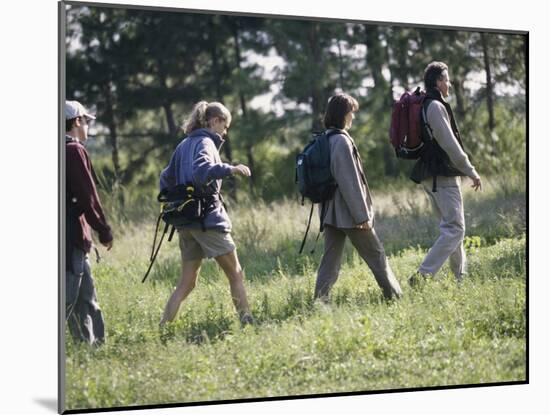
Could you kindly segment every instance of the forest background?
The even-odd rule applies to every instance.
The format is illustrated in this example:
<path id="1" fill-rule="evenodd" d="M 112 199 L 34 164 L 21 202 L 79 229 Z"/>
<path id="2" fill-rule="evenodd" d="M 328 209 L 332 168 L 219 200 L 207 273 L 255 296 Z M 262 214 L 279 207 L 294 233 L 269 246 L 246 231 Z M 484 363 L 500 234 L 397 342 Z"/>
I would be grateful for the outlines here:
<path id="1" fill-rule="evenodd" d="M 134 219 L 143 214 L 138 207 L 150 206 L 158 191 L 158 177 L 176 146 L 184 136 L 180 127 L 194 104 L 200 100 L 223 102 L 233 114 L 232 126 L 222 153 L 225 162 L 248 164 L 253 174 L 248 181 L 227 180 L 224 189 L 230 204 L 243 198 L 271 201 L 298 196 L 294 180 L 294 158 L 311 137 L 311 133 L 322 129 L 321 119 L 328 97 L 341 90 L 358 98 L 360 107 L 352 132 L 363 158 L 370 185 L 375 189 L 398 183 L 404 184 L 412 164 L 397 160 L 387 139 L 392 102 L 404 91 L 422 86 L 423 71 L 428 62 L 439 60 L 448 63 L 452 87 L 450 100 L 473 162 L 483 176 L 525 176 L 526 148 L 526 36 L 516 34 L 311 20 L 284 19 L 105 8 L 69 7 L 67 18 L 66 97 L 80 101 L 96 110 L 98 120 L 91 132 L 93 136 L 88 145 L 111 209 Z"/>

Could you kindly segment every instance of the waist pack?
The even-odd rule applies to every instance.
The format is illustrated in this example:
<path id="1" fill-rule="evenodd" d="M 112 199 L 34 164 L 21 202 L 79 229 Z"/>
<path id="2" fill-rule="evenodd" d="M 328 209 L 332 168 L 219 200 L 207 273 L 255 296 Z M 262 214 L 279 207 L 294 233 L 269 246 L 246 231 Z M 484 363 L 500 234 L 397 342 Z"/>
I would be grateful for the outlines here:
<path id="1" fill-rule="evenodd" d="M 191 184 L 182 184 L 176 186 L 164 189 L 158 195 L 157 199 L 161 204 L 161 210 L 160 217 L 167 225 L 171 225 L 176 227 L 198 222 L 202 224 L 204 231 L 204 219 L 206 215 L 206 210 L 213 197 L 200 196 L 195 190 L 195 187 Z"/>
<path id="2" fill-rule="evenodd" d="M 192 183 L 186 183 L 163 189 L 162 189 L 157 198 L 161 205 L 161 211 L 157 219 L 154 237 L 149 266 L 141 282 L 145 282 L 152 268 L 165 236 L 171 227 L 168 241 L 172 240 L 176 227 L 187 225 L 195 223 L 200 223 L 203 231 L 205 230 L 204 220 L 208 210 L 218 199 L 217 194 L 207 195 L 200 194 Z M 164 230 L 157 246 L 156 242 L 160 227 L 161 220 L 165 223 Z"/>

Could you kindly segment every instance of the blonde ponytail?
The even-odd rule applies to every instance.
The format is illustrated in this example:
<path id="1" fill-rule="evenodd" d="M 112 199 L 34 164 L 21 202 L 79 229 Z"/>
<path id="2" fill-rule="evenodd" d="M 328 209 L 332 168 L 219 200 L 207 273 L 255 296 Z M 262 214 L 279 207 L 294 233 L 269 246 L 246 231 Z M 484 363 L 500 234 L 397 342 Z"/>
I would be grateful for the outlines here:
<path id="1" fill-rule="evenodd" d="M 216 117 L 224 119 L 230 123 L 231 121 L 231 115 L 228 109 L 222 104 L 218 102 L 209 103 L 206 101 L 199 101 L 194 107 L 191 113 L 182 126 L 182 130 L 187 134 L 189 134 L 193 131 L 200 128 L 209 128 L 209 120 Z"/>

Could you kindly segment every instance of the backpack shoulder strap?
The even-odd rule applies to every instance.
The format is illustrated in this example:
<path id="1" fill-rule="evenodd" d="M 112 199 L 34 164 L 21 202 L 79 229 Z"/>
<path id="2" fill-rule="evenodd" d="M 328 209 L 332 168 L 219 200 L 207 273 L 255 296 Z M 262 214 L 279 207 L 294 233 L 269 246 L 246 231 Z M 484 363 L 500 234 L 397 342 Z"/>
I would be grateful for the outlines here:
<path id="1" fill-rule="evenodd" d="M 430 140 L 434 140 L 433 130 L 428 122 L 427 115 L 427 110 L 430 103 L 435 99 L 426 97 L 423 102 L 422 105 L 421 118 L 423 123 L 426 128 L 426 131 L 430 139 Z"/>
<path id="2" fill-rule="evenodd" d="M 338 130 L 339 133 L 347 137 L 352 147 L 353 156 L 355 157 L 360 167 L 359 169 L 362 181 L 367 187 L 367 182 L 366 177 L 363 170 L 362 160 L 356 145 L 355 144 L 349 133 L 345 130 Z"/>

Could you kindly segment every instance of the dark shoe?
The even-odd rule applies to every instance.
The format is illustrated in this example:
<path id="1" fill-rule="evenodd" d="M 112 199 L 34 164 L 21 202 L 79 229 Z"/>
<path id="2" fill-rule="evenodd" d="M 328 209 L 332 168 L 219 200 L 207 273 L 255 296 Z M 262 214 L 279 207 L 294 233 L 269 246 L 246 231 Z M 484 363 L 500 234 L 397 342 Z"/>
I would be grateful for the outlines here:
<path id="1" fill-rule="evenodd" d="M 167 323 L 160 325 L 159 326 L 159 338 L 161 343 L 166 346 L 167 342 L 175 337 L 175 329 L 173 325 L 174 324 Z"/>
<path id="2" fill-rule="evenodd" d="M 408 280 L 408 283 L 411 288 L 418 288 L 422 283 L 426 281 L 426 275 L 423 274 L 418 271 L 417 271 L 411 275 Z"/>
<path id="3" fill-rule="evenodd" d="M 242 315 L 240 319 L 242 326 L 250 325 L 254 325 L 255 323 L 255 321 L 252 315 L 248 313 Z"/>

